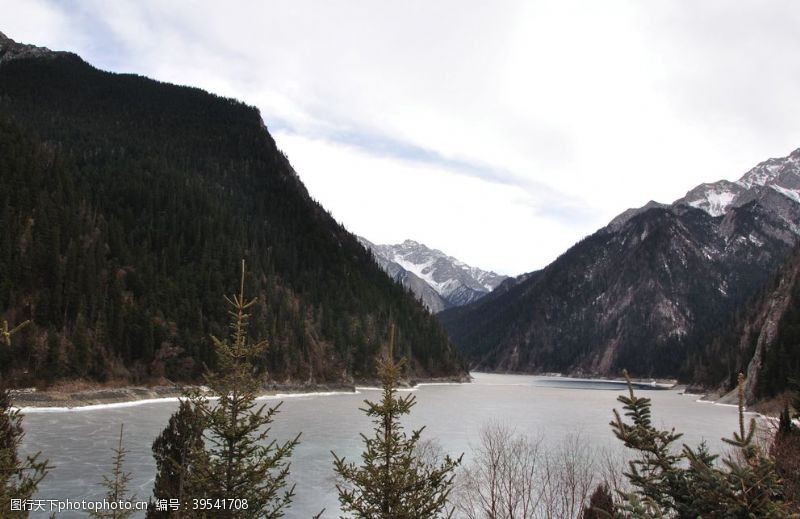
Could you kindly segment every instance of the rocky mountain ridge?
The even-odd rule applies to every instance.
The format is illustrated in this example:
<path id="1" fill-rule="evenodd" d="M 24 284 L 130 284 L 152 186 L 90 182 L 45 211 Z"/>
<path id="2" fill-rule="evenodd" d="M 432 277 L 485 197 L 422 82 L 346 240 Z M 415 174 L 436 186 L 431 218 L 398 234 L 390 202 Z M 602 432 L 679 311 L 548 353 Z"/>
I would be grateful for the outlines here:
<path id="1" fill-rule="evenodd" d="M 786 157 L 769 159 L 760 163 L 748 171 L 737 181 L 722 180 L 711 183 L 703 183 L 690 190 L 682 197 L 670 204 L 665 204 L 651 201 L 641 207 L 628 209 L 616 217 L 606 227 L 614 231 L 635 215 L 656 207 L 666 208 L 684 205 L 703 210 L 713 217 L 723 216 L 729 209 L 742 206 L 756 199 L 772 208 L 792 226 L 797 227 L 799 223 L 791 220 L 791 210 L 785 215 L 781 210 L 788 203 L 800 203 L 800 147 Z"/>
<path id="2" fill-rule="evenodd" d="M 0 32 L 0 63 L 23 58 L 40 58 L 51 57 L 60 54 L 67 54 L 65 53 L 57 53 L 47 48 L 34 46 L 34 45 L 18 43 L 5 35 L 4 33 Z"/>
<path id="3" fill-rule="evenodd" d="M 470 266 L 455 258 L 437 249 L 433 249 L 410 239 L 398 244 L 387 244 L 377 245 L 360 236 L 360 241 L 372 252 L 380 266 L 393 278 L 414 292 L 433 313 L 437 313 L 447 308 L 468 304 L 486 295 L 508 278 L 497 273 Z"/>
<path id="4" fill-rule="evenodd" d="M 617 375 L 625 368 L 635 375 L 675 377 L 717 385 L 725 380 L 729 368 L 708 354 L 709 345 L 719 331 L 731 325 L 738 310 L 757 294 L 797 243 L 800 214 L 798 171 L 799 149 L 786 157 L 762 162 L 735 183 L 724 181 L 699 186 L 671 205 L 651 202 L 641 208 L 625 211 L 603 228 L 570 248 L 550 265 L 497 296 L 437 315 L 474 368 L 498 371 L 533 372 L 557 371 L 580 374 Z"/>

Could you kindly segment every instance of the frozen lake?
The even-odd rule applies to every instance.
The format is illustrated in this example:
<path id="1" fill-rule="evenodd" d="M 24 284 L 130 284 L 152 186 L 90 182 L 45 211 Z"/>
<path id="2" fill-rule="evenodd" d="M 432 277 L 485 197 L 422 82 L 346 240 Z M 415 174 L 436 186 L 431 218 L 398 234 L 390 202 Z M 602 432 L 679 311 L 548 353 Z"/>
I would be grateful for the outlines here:
<path id="1" fill-rule="evenodd" d="M 427 426 L 422 439 L 436 439 L 447 452 L 454 455 L 464 452 L 466 461 L 483 425 L 500 422 L 514 426 L 517 431 L 542 436 L 545 445 L 557 446 L 567 436 L 578 433 L 595 446 L 618 449 L 620 444 L 609 428 L 613 408 L 622 408 L 615 398 L 626 388 L 621 384 L 560 378 L 514 375 L 474 374 L 474 384 L 424 385 L 414 390 L 418 403 L 404 424 L 409 428 Z M 25 414 L 26 450 L 39 451 L 56 467 L 41 485 L 37 497 L 43 499 L 100 499 L 104 493 L 99 483 L 109 467 L 120 424 L 125 423 L 125 444 L 129 452 L 125 469 L 133 473 L 133 488 L 140 499 L 146 499 L 151 493 L 155 467 L 150 448 L 153 440 L 165 426 L 177 403 L 159 401 L 132 406 L 43 412 L 34 410 Z M 359 409 L 364 399 L 378 399 L 379 391 L 362 388 L 356 393 L 296 396 L 286 398 L 273 428 L 274 436 L 285 440 L 302 431 L 301 442 L 292 459 L 292 476 L 297 485 L 296 498 L 287 518 L 308 518 L 324 507 L 328 510 L 323 517 L 337 517 L 337 502 L 333 479 L 331 450 L 353 459 L 362 451 L 359 433 L 371 431 L 371 423 Z M 714 451 L 722 452 L 721 436 L 728 436 L 737 426 L 736 408 L 695 402 L 696 398 L 670 390 L 646 391 L 653 402 L 653 416 L 656 424 L 675 428 L 685 434 L 682 440 L 691 446 L 705 439 Z M 63 514 L 59 517 L 83 517 L 78 514 Z"/>

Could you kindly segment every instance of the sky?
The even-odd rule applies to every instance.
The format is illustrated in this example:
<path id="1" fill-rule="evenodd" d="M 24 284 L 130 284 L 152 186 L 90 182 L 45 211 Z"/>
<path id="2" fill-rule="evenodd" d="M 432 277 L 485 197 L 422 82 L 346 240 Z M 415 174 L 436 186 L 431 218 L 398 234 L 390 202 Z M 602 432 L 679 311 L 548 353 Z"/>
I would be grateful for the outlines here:
<path id="1" fill-rule="evenodd" d="M 313 197 L 351 231 L 379 244 L 414 239 L 477 266 L 512 275 L 539 269 L 627 208 L 640 206 L 650 200 L 670 203 L 701 182 L 736 179 L 763 159 L 787 155 L 800 146 L 800 1 L 657 0 L 517 1 L 427 0 L 377 1 L 309 0 L 247 2 L 134 0 L 65 2 L 38 0 L 0 0 L 0 30 L 16 41 L 75 52 L 100 69 L 140 74 L 175 83 L 195 86 L 257 106 L 271 134 L 287 155 Z"/>

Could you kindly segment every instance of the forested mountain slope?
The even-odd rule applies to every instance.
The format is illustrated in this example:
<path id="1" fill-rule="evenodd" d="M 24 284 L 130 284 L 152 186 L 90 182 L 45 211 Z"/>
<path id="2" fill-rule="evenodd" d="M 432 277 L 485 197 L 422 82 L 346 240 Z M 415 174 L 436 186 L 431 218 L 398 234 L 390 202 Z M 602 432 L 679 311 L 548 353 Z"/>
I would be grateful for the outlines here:
<path id="1" fill-rule="evenodd" d="M 699 381 L 711 385 L 725 379 L 721 390 L 732 390 L 736 383 L 734 373 L 739 370 L 747 374 L 745 392 L 747 400 L 751 402 L 777 396 L 787 388 L 787 381 L 793 379 L 800 383 L 800 248 L 796 248 L 758 295 L 745 305 L 730 325 L 718 332 L 700 357 L 696 359 L 697 365 L 716 366 L 716 370 L 704 372 Z"/>
<path id="2" fill-rule="evenodd" d="M 142 380 L 161 378 L 196 380 L 204 364 L 214 364 L 210 335 L 224 336 L 229 316 L 222 296 L 235 290 L 240 257 L 247 259 L 249 293 L 259 298 L 250 333 L 269 340 L 269 349 L 257 363 L 274 380 L 300 382 L 346 381 L 374 376 L 374 361 L 392 322 L 397 326 L 397 353 L 410 357 L 409 376 L 460 376 L 464 369 L 441 327 L 419 303 L 380 269 L 368 251 L 311 199 L 286 157 L 279 151 L 255 108 L 196 89 L 166 84 L 133 75 L 108 73 L 94 68 L 75 55 L 22 46 L 0 36 L 0 316 L 12 322 L 33 319 L 12 350 L 0 349 L 0 370 L 21 385 L 66 378 Z"/>
<path id="3" fill-rule="evenodd" d="M 462 308 L 447 310 L 437 316 L 474 367 L 487 370 L 541 372 L 554 371 L 589 374 L 618 375 L 625 368 L 635 375 L 673 377 L 712 384 L 724 383 L 735 366 L 728 362 L 729 356 L 710 355 L 710 346 L 720 332 L 732 326 L 737 317 L 783 262 L 797 241 L 800 218 L 800 149 L 785 158 L 768 160 L 752 169 L 738 183 L 723 182 L 702 185 L 671 205 L 650 203 L 639 209 L 626 211 L 607 226 L 572 247 L 549 266 L 503 292 Z"/>

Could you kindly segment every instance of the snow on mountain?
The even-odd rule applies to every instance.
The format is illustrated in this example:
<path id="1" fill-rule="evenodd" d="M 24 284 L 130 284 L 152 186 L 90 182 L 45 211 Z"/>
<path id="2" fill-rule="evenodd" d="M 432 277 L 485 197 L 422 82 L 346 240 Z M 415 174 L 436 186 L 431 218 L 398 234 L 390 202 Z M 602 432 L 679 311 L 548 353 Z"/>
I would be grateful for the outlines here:
<path id="1" fill-rule="evenodd" d="M 730 343 L 731 333 L 721 331 L 738 322 L 739 309 L 763 289 L 800 241 L 800 148 L 787 157 L 762 162 L 735 182 L 727 181 L 699 185 L 671 205 L 650 202 L 641 208 L 624 211 L 604 228 L 575 244 L 547 267 L 512 285 L 510 280 L 476 303 L 444 311 L 436 316 L 473 369 L 503 372 L 559 372 L 584 375 L 613 375 L 626 369 L 648 377 L 670 377 L 680 374 L 690 380 L 709 385 L 726 384 L 730 379 L 732 366 L 742 365 L 755 341 L 746 342 L 745 348 Z"/>
<path id="2" fill-rule="evenodd" d="M 734 201 L 745 189 L 738 184 L 724 180 L 711 184 L 702 184 L 689 192 L 684 198 L 687 205 L 704 210 L 712 216 L 721 216 Z"/>
<path id="3" fill-rule="evenodd" d="M 685 196 L 668 205 L 651 201 L 642 207 L 629 209 L 619 214 L 606 227 L 607 231 L 617 231 L 628 221 L 635 216 L 655 207 L 665 208 L 682 206 L 701 209 L 713 217 L 723 217 L 733 208 L 737 208 L 756 200 L 767 206 L 783 217 L 784 222 L 797 231 L 800 235 L 800 227 L 795 220 L 796 204 L 800 204 L 800 147 L 786 157 L 769 159 L 755 166 L 735 182 L 724 180 L 712 183 L 703 183 L 687 192 Z"/>
<path id="4" fill-rule="evenodd" d="M 433 313 L 455 306 L 462 306 L 478 299 L 491 291 L 508 277 L 493 272 L 470 266 L 459 260 L 436 249 L 431 249 L 424 245 L 412 240 L 406 240 L 402 243 L 377 245 L 361 237 L 362 244 L 371 249 L 381 267 L 391 276 L 415 292 Z M 420 285 L 416 280 L 421 280 L 425 286 Z"/>
<path id="5" fill-rule="evenodd" d="M 767 189 L 777 192 L 795 202 L 800 203 L 800 148 L 786 157 L 770 159 L 759 164 L 746 173 L 736 183 L 725 180 L 709 184 L 702 184 L 688 192 L 684 197 L 676 201 L 674 205 L 687 205 L 704 210 L 712 216 L 723 216 L 731 207 L 739 207 L 755 199 L 759 199 L 769 195 Z"/>

